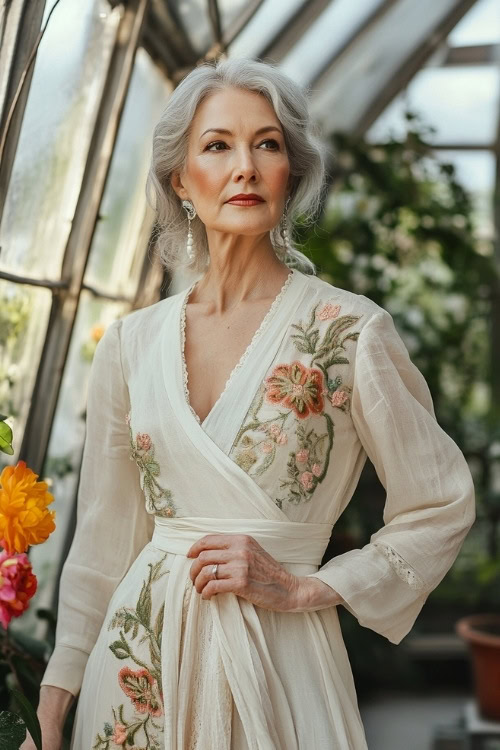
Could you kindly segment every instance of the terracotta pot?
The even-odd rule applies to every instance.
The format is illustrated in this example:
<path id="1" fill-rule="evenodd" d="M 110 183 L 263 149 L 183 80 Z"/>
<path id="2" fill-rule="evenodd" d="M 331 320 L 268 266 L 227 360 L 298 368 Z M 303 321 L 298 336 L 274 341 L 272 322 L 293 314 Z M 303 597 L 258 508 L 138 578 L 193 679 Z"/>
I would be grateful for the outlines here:
<path id="1" fill-rule="evenodd" d="M 455 625 L 456 631 L 467 643 L 471 654 L 477 701 L 480 714 L 486 719 L 500 721 L 500 615 L 492 614 L 478 614 L 461 618 Z"/>

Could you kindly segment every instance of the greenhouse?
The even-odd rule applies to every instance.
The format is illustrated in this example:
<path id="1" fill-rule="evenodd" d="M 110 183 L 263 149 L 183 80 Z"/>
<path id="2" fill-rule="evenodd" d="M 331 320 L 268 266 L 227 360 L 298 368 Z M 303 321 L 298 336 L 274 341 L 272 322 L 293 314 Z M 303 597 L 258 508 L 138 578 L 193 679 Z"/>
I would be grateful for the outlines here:
<path id="1" fill-rule="evenodd" d="M 323 307 L 323 320 L 337 318 L 347 291 L 388 311 L 409 357 L 428 385 L 434 418 L 464 456 L 475 489 L 475 519 L 450 565 L 426 592 L 414 625 L 400 644 L 371 626 L 353 607 L 337 607 L 369 750 L 500 750 L 500 691 L 485 697 L 482 682 L 498 683 L 500 650 L 500 4 L 495 0 L 122 0 L 11 0 L 0 4 L 0 471 L 0 711 L 23 715 L 22 733 L 5 748 L 21 747 L 28 720 L 12 690 L 17 688 L 36 709 L 45 668 L 55 645 L 61 575 L 84 510 L 77 514 L 84 450 L 100 453 L 100 446 L 86 446 L 88 393 L 96 354 L 120 322 L 191 290 L 201 275 L 187 264 L 170 267 L 158 250 L 158 224 L 150 189 L 153 135 L 170 100 L 190 74 L 203 66 L 241 58 L 271 64 L 307 93 L 312 126 L 323 149 L 325 183 L 313 222 L 298 212 L 285 239 L 312 261 L 318 279 L 331 286 L 332 305 Z M 364 550 L 393 512 L 385 502 L 391 490 L 375 447 L 352 490 L 353 497 L 335 522 L 320 565 L 353 550 Z M 334 415 L 329 446 L 347 415 L 354 383 L 338 374 L 363 337 L 349 331 L 346 319 L 342 356 L 314 366 L 317 378 L 323 372 Z M 313 450 L 304 433 L 293 454 L 285 446 L 285 411 L 258 470 L 250 431 L 241 439 L 244 451 L 236 455 L 239 473 L 261 481 L 281 447 L 288 468 Z M 134 699 L 141 730 L 114 712 L 93 748 L 161 747 L 141 733 L 146 717 L 153 727 L 161 711 Z M 165 496 L 161 459 L 145 431 L 137 428 L 130 455 L 142 473 L 146 498 Z M 289 502 L 291 522 L 310 499 L 306 492 L 327 474 L 318 457 L 286 500 L 274 500 L 281 514 Z M 295 750 L 284 738 L 250 741 L 244 720 L 247 745 L 234 740 L 225 750 Z M 8 564 L 24 565 L 26 589 L 16 600 L 6 587 Z M 426 473 L 433 437 L 415 456 L 413 437 L 408 435 L 406 460 Z M 73 735 L 77 699 L 66 715 L 62 748 L 83 749 Z M 177 740 L 165 732 L 165 748 L 217 750 L 215 745 Z M 120 549 L 118 516 L 99 545 Z M 303 741 L 297 727 L 296 750 L 326 750 L 321 739 Z M 303 355 L 317 351 L 301 320 L 298 325 Z M 331 748 L 365 750 L 348 732 Z M 260 328 L 226 382 L 216 406 L 253 346 Z M 429 475 L 428 486 L 439 494 L 447 477 Z M 281 394 L 275 381 L 272 399 L 291 405 Z M 457 494 L 461 467 L 458 457 L 447 469 L 457 472 Z M 213 340 L 204 328 L 199 338 L 208 349 Z M 222 356 L 222 348 L 207 368 L 207 379 Z M 305 381 L 303 358 L 293 376 Z M 121 669 L 138 669 L 121 654 Z M 417 383 L 410 389 L 412 402 L 422 391 Z M 485 676 L 486 661 L 496 670 L 496 677 Z M 208 434 L 215 409 L 206 419 Z"/>

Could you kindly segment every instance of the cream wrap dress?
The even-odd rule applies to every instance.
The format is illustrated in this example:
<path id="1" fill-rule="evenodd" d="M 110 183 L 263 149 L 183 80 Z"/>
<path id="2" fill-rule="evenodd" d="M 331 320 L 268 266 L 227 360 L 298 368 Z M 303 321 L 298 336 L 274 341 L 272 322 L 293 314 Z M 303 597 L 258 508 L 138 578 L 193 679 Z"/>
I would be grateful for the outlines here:
<path id="1" fill-rule="evenodd" d="M 335 605 L 308 612 L 278 612 L 261 608 L 230 592 L 202 600 L 189 578 L 188 547 L 207 533 L 248 533 L 290 571 L 299 576 L 316 576 L 334 588 L 359 622 L 397 644 L 410 630 L 426 599 L 451 566 L 475 517 L 474 486 L 464 454 L 436 422 L 430 391 L 397 332 L 390 314 L 367 297 L 348 292 L 293 268 L 207 418 L 201 423 L 189 403 L 184 348 L 187 299 L 193 286 L 111 324 L 97 346 L 89 384 L 86 438 L 79 489 L 76 533 L 60 581 L 56 645 L 42 681 L 79 695 L 71 749 L 225 750 L 367 750 L 350 666 Z M 364 547 L 340 554 L 319 568 L 332 528 L 351 499 L 368 454 L 387 493 L 383 525 Z"/>

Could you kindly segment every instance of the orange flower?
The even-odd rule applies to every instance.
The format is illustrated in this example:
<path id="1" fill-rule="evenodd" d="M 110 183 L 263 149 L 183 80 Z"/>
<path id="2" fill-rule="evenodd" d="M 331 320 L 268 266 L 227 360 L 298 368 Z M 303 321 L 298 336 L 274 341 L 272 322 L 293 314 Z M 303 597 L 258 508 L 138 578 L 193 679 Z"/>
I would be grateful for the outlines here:
<path id="1" fill-rule="evenodd" d="M 95 342 L 98 343 L 104 334 L 105 330 L 104 326 L 100 324 L 96 324 L 91 328 L 90 335 L 91 339 Z"/>
<path id="2" fill-rule="evenodd" d="M 275 366 L 270 376 L 265 379 L 266 395 L 268 401 L 275 404 L 282 404 L 287 408 L 292 409 L 299 418 L 304 419 L 311 414 L 321 414 L 324 408 L 323 391 L 323 374 L 319 369 L 306 367 L 301 362 L 296 360 L 289 364 L 279 364 Z"/>
<path id="3" fill-rule="evenodd" d="M 12 617 L 19 617 L 29 606 L 29 601 L 37 591 L 37 579 L 32 570 L 32 566 L 28 556 L 24 553 L 17 555 L 11 555 L 5 550 L 0 555 L 0 622 L 6 630 Z"/>
<path id="4" fill-rule="evenodd" d="M 11 554 L 25 552 L 30 545 L 44 542 L 55 528 L 55 511 L 48 510 L 47 506 L 54 501 L 53 495 L 47 490 L 48 486 L 45 481 L 37 481 L 38 475 L 29 469 L 24 461 L 19 461 L 16 466 L 6 466 L 0 475 L 0 538 L 2 546 Z"/>

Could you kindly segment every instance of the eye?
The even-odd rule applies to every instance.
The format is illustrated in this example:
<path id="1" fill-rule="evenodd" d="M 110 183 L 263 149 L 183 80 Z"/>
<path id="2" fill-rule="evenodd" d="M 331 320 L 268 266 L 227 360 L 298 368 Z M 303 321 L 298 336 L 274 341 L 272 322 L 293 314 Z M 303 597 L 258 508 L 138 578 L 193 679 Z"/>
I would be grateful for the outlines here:
<path id="1" fill-rule="evenodd" d="M 204 151 L 211 151 L 226 150 L 212 147 L 220 145 L 224 146 L 228 145 L 223 141 L 220 140 L 209 143 L 205 148 Z M 274 139 L 266 139 L 259 145 L 267 144 L 271 144 L 273 148 L 267 148 L 264 150 L 272 150 L 279 151 L 280 147 L 279 143 Z"/>
<path id="2" fill-rule="evenodd" d="M 273 149 L 264 149 L 267 150 L 279 150 L 279 143 L 274 139 L 267 139 L 260 144 L 262 145 L 265 143 L 269 143 L 273 144 Z"/>
<path id="3" fill-rule="evenodd" d="M 226 145 L 224 141 L 218 140 L 220 141 L 215 141 L 210 143 L 206 146 L 204 150 L 206 151 L 209 150 L 213 150 L 211 147 L 215 145 L 222 144 L 225 146 Z M 218 150 L 220 149 L 215 149 Z"/>

